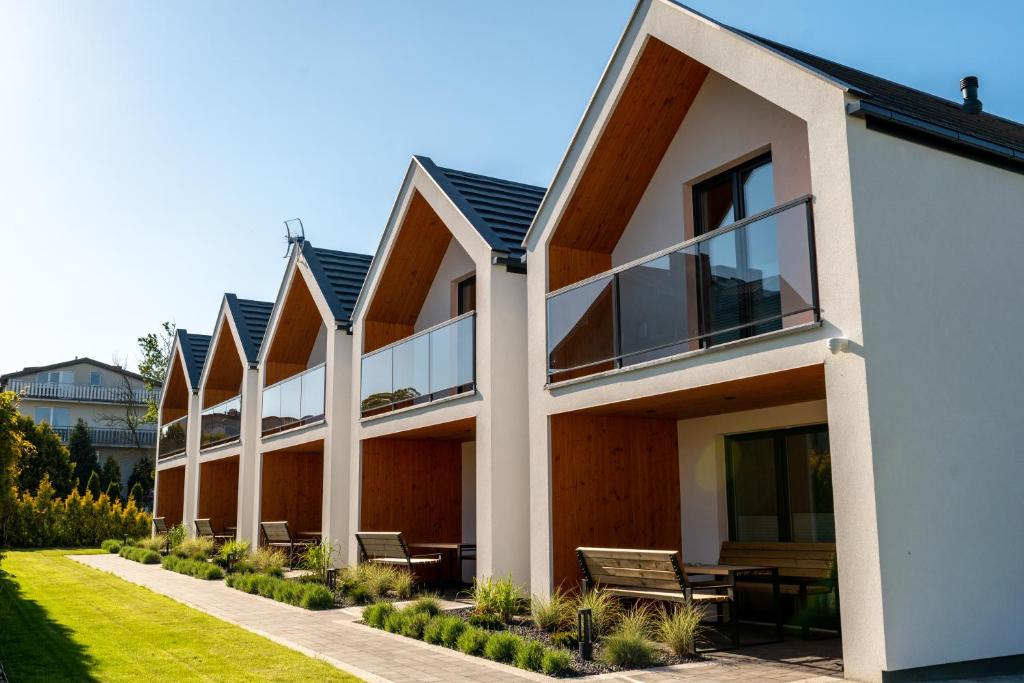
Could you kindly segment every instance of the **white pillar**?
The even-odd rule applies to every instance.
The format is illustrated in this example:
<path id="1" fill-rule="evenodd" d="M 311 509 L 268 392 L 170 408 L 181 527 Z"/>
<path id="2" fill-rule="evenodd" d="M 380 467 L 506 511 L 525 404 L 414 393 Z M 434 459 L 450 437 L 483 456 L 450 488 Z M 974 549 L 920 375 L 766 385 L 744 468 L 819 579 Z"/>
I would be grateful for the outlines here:
<path id="1" fill-rule="evenodd" d="M 258 448 L 261 436 L 260 394 L 259 371 L 254 367 L 246 367 L 242 378 L 241 395 L 240 449 L 238 477 L 237 526 L 236 538 L 247 541 L 254 547 L 257 543 L 258 527 L 256 516 L 256 508 L 253 503 L 258 494 L 257 482 Z"/>
<path id="2" fill-rule="evenodd" d="M 199 487 L 199 464 L 198 459 L 201 431 L 201 399 L 199 393 L 190 393 L 188 407 L 188 421 L 186 439 L 186 455 L 185 486 L 182 522 L 188 535 L 194 535 L 194 521 L 197 515 Z"/>
<path id="3" fill-rule="evenodd" d="M 325 398 L 327 433 L 324 444 L 323 465 L 323 491 L 322 522 L 324 538 L 333 543 L 337 550 L 336 564 L 343 565 L 349 563 L 349 532 L 350 476 L 351 426 L 353 418 L 351 399 L 352 381 L 352 337 L 344 330 L 336 330 L 328 335 Z"/>

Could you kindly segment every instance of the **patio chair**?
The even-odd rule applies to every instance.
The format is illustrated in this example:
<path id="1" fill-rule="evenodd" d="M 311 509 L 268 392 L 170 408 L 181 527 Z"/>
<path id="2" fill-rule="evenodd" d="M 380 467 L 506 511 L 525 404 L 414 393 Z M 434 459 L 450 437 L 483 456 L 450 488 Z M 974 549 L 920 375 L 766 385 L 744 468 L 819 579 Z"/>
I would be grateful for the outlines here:
<path id="1" fill-rule="evenodd" d="M 155 534 L 167 534 L 168 530 L 165 517 L 153 517 L 152 521 Z"/>
<path id="2" fill-rule="evenodd" d="M 227 541 L 234 540 L 235 536 L 232 534 L 218 534 L 214 532 L 211 522 L 209 518 L 203 518 L 194 520 L 196 531 L 198 537 L 212 538 L 215 543 L 219 545 Z"/>
<path id="3" fill-rule="evenodd" d="M 440 582 L 440 570 L 442 559 L 441 553 L 418 555 L 410 554 L 408 547 L 400 532 L 356 532 L 356 537 L 362 559 L 367 562 L 403 566 L 411 573 L 415 574 L 415 568 L 433 566 L 437 568 L 437 578 Z"/>
<path id="4" fill-rule="evenodd" d="M 266 546 L 286 549 L 288 556 L 289 568 L 293 568 L 297 550 L 306 548 L 314 542 L 310 539 L 305 539 L 294 537 L 289 529 L 287 521 L 275 521 L 271 522 L 260 522 L 260 529 Z"/>

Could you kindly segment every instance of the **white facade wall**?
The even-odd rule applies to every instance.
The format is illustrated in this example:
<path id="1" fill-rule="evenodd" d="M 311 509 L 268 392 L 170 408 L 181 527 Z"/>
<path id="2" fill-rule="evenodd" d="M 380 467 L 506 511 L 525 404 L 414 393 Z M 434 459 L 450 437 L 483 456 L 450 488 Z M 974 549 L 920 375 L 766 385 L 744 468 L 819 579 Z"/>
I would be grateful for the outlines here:
<path id="1" fill-rule="evenodd" d="M 463 279 L 475 271 L 475 263 L 454 238 L 450 243 L 439 266 L 414 327 L 415 333 L 427 329 L 454 317 L 454 282 Z"/>

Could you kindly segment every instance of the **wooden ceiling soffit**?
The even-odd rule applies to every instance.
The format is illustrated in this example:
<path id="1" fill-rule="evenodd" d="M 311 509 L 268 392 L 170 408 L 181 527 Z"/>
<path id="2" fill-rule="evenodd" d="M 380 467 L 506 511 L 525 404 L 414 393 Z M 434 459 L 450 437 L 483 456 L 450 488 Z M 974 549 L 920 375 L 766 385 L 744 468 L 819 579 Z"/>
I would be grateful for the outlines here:
<path id="1" fill-rule="evenodd" d="M 180 350 L 176 348 L 171 359 L 171 366 L 166 385 L 163 390 L 163 403 L 161 407 L 161 423 L 167 423 L 185 415 L 188 409 L 189 391 L 184 372 L 184 367 L 180 358 Z"/>
<path id="2" fill-rule="evenodd" d="M 269 352 L 266 357 L 266 385 L 271 385 L 304 370 L 323 322 L 321 315 L 301 273 L 296 270 L 283 303 L 280 317 L 275 328 Z"/>
<path id="3" fill-rule="evenodd" d="M 440 264 L 452 238 L 451 233 L 424 197 L 414 189 L 408 209 L 399 227 L 366 313 L 364 327 L 364 354 L 410 335 Z"/>
<path id="4" fill-rule="evenodd" d="M 564 248 L 569 251 L 549 250 L 549 286 L 552 290 L 601 272 L 604 262 L 599 256 L 584 257 L 574 252 L 590 252 L 610 255 L 623 233 L 641 198 L 709 72 L 709 68 L 656 38 L 649 38 L 601 134 L 550 241 L 550 247 Z"/>
<path id="5" fill-rule="evenodd" d="M 213 344 L 208 362 L 210 366 L 204 387 L 203 398 L 203 409 L 207 408 L 229 399 L 239 394 L 244 370 L 244 366 L 230 329 L 230 322 L 225 318 L 222 322 L 220 331 Z"/>

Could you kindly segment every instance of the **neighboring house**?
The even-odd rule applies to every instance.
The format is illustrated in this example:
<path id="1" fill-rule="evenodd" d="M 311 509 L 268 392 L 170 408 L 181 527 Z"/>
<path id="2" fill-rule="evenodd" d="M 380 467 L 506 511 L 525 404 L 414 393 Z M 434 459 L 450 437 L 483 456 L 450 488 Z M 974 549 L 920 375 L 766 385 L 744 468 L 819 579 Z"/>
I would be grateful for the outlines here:
<path id="1" fill-rule="evenodd" d="M 355 530 L 403 530 L 414 544 L 478 544 L 476 576 L 512 575 L 534 595 L 577 584 L 577 546 L 680 550 L 686 563 L 716 563 L 723 542 L 783 542 L 834 561 L 840 592 L 819 601 L 841 625 L 845 675 L 854 680 L 883 681 L 1024 668 L 1024 563 L 1018 392 L 1024 369 L 1016 344 L 1024 329 L 1016 310 L 1024 249 L 1024 126 L 981 112 L 974 81 L 964 80 L 964 103 L 947 101 L 716 23 L 669 0 L 639 2 L 548 190 L 439 167 L 425 157 L 413 157 L 374 258 L 313 248 L 308 242 L 294 248 L 270 318 L 224 299 L 209 368 L 203 369 L 209 338 L 179 333 L 162 403 L 157 512 L 189 525 L 200 510 L 227 527 L 234 509 L 238 537 L 258 543 L 257 522 L 287 520 L 294 532 L 320 535 L 337 545 L 341 564 L 355 561 Z M 203 409 L 216 416 L 217 431 L 198 427 Z M 222 402 L 238 400 L 237 422 Z"/>
<path id="2" fill-rule="evenodd" d="M 66 446 L 72 429 L 80 418 L 87 423 L 92 441 L 96 449 L 100 468 L 109 456 L 119 464 L 122 492 L 135 464 L 144 455 L 154 460 L 156 441 L 156 424 L 134 426 L 146 413 L 148 402 L 152 399 L 159 400 L 160 386 L 151 392 L 146 389 L 144 380 L 139 374 L 85 357 L 44 366 L 32 367 L 0 376 L 0 390 L 11 390 L 21 395 L 19 411 L 39 422 L 51 424 Z M 90 473 L 75 473 L 84 482 Z"/>

